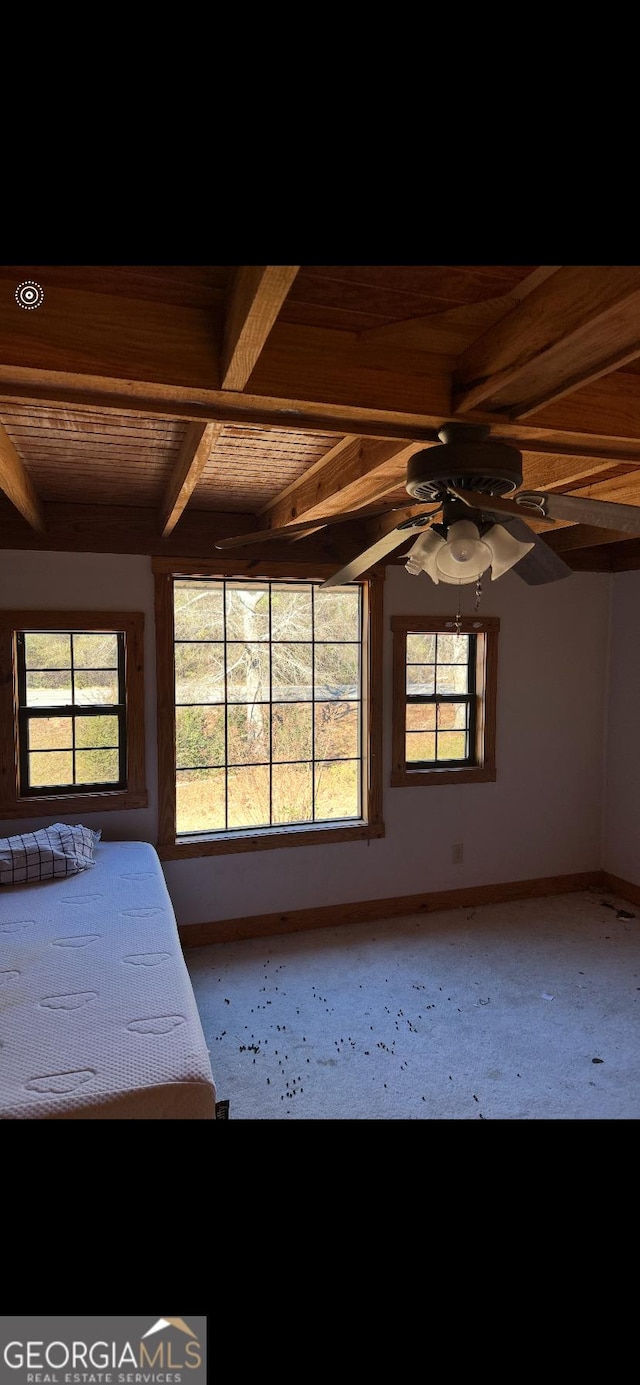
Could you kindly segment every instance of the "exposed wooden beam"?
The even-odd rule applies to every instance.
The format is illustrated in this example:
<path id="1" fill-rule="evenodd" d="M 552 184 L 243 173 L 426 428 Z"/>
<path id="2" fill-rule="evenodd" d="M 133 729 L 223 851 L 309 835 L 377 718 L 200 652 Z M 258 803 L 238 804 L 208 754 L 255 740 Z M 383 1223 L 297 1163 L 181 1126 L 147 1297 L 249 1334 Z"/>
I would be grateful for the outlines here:
<path id="1" fill-rule="evenodd" d="M 225 426 L 221 423 L 188 423 L 181 449 L 168 483 L 161 509 L 161 523 L 162 535 L 165 539 L 173 530 L 191 497 L 216 441 Z"/>
<path id="2" fill-rule="evenodd" d="M 368 348 L 347 331 L 303 328 L 277 321 L 254 370 L 251 395 L 214 385 L 220 367 L 205 311 L 62 290 L 47 292 L 47 317 L 38 322 L 37 337 L 18 323 L 12 294 L 0 299 L 0 398 L 98 408 L 202 422 L 225 421 L 293 429 L 318 428 L 339 436 L 350 435 L 435 442 L 440 425 L 453 416 L 450 364 L 443 358 L 383 345 Z M 510 440 L 531 451 L 573 451 L 622 461 L 640 453 L 640 392 L 636 375 L 619 371 L 582 387 L 579 392 L 547 405 L 530 423 L 515 422 L 479 411 L 472 416 L 490 424 L 492 435 Z M 522 311 L 548 286 L 543 282 L 518 307 Z M 561 271 L 546 281 L 552 286 Z M 60 370 L 61 358 L 69 368 Z"/>
<path id="3" fill-rule="evenodd" d="M 237 273 L 225 321 L 221 385 L 223 389 L 243 390 L 254 368 L 284 301 L 299 270 L 299 266 L 241 266 Z"/>
<path id="4" fill-rule="evenodd" d="M 591 483 L 572 486 L 569 494 L 574 494 L 581 498 L 612 502 L 622 504 L 640 504 L 640 472 L 635 472 Z"/>
<path id="5" fill-rule="evenodd" d="M 629 542 L 628 536 L 616 531 L 580 524 L 571 525 L 545 533 L 545 540 L 555 552 L 564 554 L 571 551 L 589 548 L 604 544 L 610 545 L 622 542 Z"/>
<path id="6" fill-rule="evenodd" d="M 408 319 L 363 331 L 358 336 L 359 341 L 371 343 L 377 342 L 402 348 L 452 353 L 457 356 L 465 349 L 469 341 L 473 340 L 503 317 L 545 280 L 555 273 L 559 266 L 540 266 L 506 294 L 428 314 L 424 317 Z"/>
<path id="7" fill-rule="evenodd" d="M 34 531 L 11 506 L 0 497 L 0 527 L 3 548 L 17 550 L 146 554 L 161 557 L 176 555 L 216 560 L 234 558 L 236 552 L 222 554 L 215 546 L 216 540 L 253 531 L 254 516 L 246 514 L 187 509 L 178 528 L 166 540 L 161 537 L 156 507 L 48 502 L 43 504 L 47 532 Z M 304 548 L 275 540 L 241 548 L 237 553 L 243 562 L 255 559 L 257 573 L 266 559 L 300 563 L 308 557 L 310 561 L 347 561 L 364 543 L 364 525 L 353 520 L 336 524 L 314 536 Z"/>
<path id="8" fill-rule="evenodd" d="M 565 266 L 536 287 L 527 297 L 464 352 L 454 372 L 453 398 L 456 411 L 463 414 L 483 404 L 507 411 L 514 417 L 522 417 L 614 370 L 640 354 L 640 266 Z"/>
<path id="9" fill-rule="evenodd" d="M 299 329 L 290 324 L 277 323 L 253 373 L 251 394 L 211 386 L 219 364 L 195 310 L 181 309 L 176 319 L 154 304 L 152 313 L 137 313 L 141 305 L 122 300 L 112 308 L 115 321 L 106 333 L 106 295 L 65 295 L 75 301 L 38 326 L 38 339 L 17 335 L 12 313 L 0 303 L 0 398 L 110 409 L 196 421 L 225 421 L 299 429 L 305 427 L 344 434 L 434 442 L 442 423 L 454 416 L 451 398 L 451 377 L 425 353 L 415 352 L 406 369 L 400 363 L 408 354 L 377 347 L 375 364 L 349 332 Z M 531 423 L 515 423 L 485 412 L 473 416 L 490 424 L 492 433 L 535 451 L 571 450 L 624 460 L 620 453 L 640 453 L 640 394 L 636 375 L 620 372 L 595 382 L 549 406 Z M 65 358 L 73 370 L 60 370 L 61 342 L 73 341 L 73 355 Z M 101 312 L 101 333 L 93 320 Z"/>
<path id="10" fill-rule="evenodd" d="M 572 489 L 596 482 L 613 480 L 620 476 L 631 475 L 640 470 L 640 458 L 637 462 L 621 464 L 613 462 L 606 466 L 600 458 L 575 455 L 560 454 L 544 457 L 531 453 L 523 453 L 523 489 L 549 490 Z"/>
<path id="11" fill-rule="evenodd" d="M 404 485 L 408 458 L 430 443 L 417 443 L 373 441 L 362 437 L 347 436 L 262 510 L 260 518 L 260 528 L 277 528 L 305 520 L 328 518 L 344 510 L 349 511 L 374 503 Z"/>
<path id="12" fill-rule="evenodd" d="M 309 467 L 302 476 L 289 484 L 258 510 L 259 528 L 275 528 L 280 527 L 299 518 L 298 509 L 301 497 L 316 480 L 320 485 L 322 474 L 334 466 L 347 466 L 360 455 L 363 439 L 353 434 L 346 434 L 316 462 Z"/>
<path id="13" fill-rule="evenodd" d="M 33 529 L 40 531 L 44 529 L 44 519 L 36 490 L 11 439 L 3 426 L 0 423 L 0 488 Z"/>

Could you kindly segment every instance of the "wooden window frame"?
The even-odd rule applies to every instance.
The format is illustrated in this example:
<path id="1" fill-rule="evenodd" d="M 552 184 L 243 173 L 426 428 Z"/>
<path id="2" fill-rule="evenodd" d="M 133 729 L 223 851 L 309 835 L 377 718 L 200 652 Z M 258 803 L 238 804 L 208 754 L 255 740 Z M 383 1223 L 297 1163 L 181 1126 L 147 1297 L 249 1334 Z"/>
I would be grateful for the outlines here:
<path id="1" fill-rule="evenodd" d="M 360 580 L 364 588 L 363 657 L 368 673 L 362 712 L 369 755 L 364 757 L 364 780 L 362 788 L 365 822 L 348 825 L 317 824 L 311 828 L 281 826 L 212 835 L 206 832 L 180 839 L 176 830 L 176 750 L 175 721 L 173 580 L 177 578 L 247 579 L 322 580 L 335 572 L 337 565 L 240 560 L 200 561 L 189 559 L 153 558 L 155 589 L 157 682 L 158 700 L 158 781 L 159 809 L 158 853 L 161 859 L 177 859 L 296 846 L 320 845 L 343 841 L 368 840 L 385 836 L 382 814 L 382 665 L 384 568 L 375 569 Z"/>
<path id="2" fill-rule="evenodd" d="M 144 681 L 144 614 L 139 612 L 6 610 L 0 613 L 0 819 L 13 818 L 44 817 L 53 814 L 116 810 L 148 806 L 146 778 Z M 19 712 L 16 645 L 18 633 L 24 631 L 54 631 L 60 629 L 77 633 L 123 633 L 125 649 L 126 788 L 79 790 L 71 793 L 41 792 L 21 795 L 19 775 L 20 754 L 19 731 Z"/>
<path id="3" fill-rule="evenodd" d="M 426 616 L 394 616 L 390 619 L 393 638 L 392 752 L 391 787 L 432 786 L 496 781 L 496 717 L 498 640 L 500 621 L 497 617 L 466 617 L 459 620 L 460 633 L 476 635 L 476 707 L 475 766 L 436 767 L 409 769 L 406 760 L 406 658 L 407 634 L 454 633 L 457 621 L 452 617 Z"/>

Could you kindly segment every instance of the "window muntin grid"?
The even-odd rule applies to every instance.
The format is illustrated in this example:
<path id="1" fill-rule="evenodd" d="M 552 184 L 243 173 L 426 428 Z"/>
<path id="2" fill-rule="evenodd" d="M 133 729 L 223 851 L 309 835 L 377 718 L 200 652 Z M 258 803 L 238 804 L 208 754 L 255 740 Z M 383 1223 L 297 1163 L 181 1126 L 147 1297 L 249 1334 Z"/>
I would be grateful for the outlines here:
<path id="1" fill-rule="evenodd" d="M 407 768 L 416 770 L 436 766 L 451 768 L 475 765 L 476 695 L 476 635 L 460 633 L 408 632 L 406 638 L 406 692 L 405 751 Z"/>
<path id="2" fill-rule="evenodd" d="M 74 794 L 81 791 L 117 790 L 126 786 L 125 634 L 120 631 L 33 630 L 16 632 L 16 652 L 20 794 L 27 795 Z"/>
<path id="3" fill-rule="evenodd" d="M 361 583 L 322 592 L 318 581 L 175 578 L 174 583 L 174 622 L 177 832 L 182 838 L 207 832 L 255 831 L 361 821 L 364 777 L 363 682 L 363 597 Z"/>

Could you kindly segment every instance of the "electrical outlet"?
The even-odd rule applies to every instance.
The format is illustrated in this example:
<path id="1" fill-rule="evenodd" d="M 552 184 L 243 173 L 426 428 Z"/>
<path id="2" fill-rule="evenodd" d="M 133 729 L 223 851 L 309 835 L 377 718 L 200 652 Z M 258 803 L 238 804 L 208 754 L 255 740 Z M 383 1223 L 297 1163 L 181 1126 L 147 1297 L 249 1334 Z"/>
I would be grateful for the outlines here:
<path id="1" fill-rule="evenodd" d="M 463 843 L 457 843 L 452 845 L 452 864 L 463 864 Z"/>

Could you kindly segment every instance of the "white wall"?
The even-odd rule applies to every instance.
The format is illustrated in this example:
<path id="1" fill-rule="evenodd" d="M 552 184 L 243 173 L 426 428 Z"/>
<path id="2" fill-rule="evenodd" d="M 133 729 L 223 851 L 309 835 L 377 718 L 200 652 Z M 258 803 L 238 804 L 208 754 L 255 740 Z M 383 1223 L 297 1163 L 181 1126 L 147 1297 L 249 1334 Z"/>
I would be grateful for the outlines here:
<path id="1" fill-rule="evenodd" d="M 384 815 L 387 836 L 376 841 L 266 850 L 162 863 L 180 924 L 491 883 L 600 869 L 603 743 L 609 576 L 580 573 L 547 587 L 529 587 L 513 573 L 485 586 L 479 613 L 500 617 L 497 718 L 497 778 L 496 783 L 391 789 L 391 638 L 389 623 L 391 614 L 455 614 L 453 589 L 434 586 L 426 576 L 412 578 L 400 566 L 388 568 L 385 590 L 384 751 Z M 0 590 L 4 607 L 137 609 L 145 613 L 145 636 L 149 810 L 70 816 L 102 828 L 104 838 L 137 837 L 155 842 L 157 815 L 153 593 L 150 559 L 133 557 L 0 552 Z M 51 818 L 3 824 L 3 834 L 43 824 Z M 464 864 L 451 864 L 452 843 L 464 842 Z M 473 613 L 473 587 L 462 595 L 462 614 Z"/>
<path id="2" fill-rule="evenodd" d="M 609 688 L 608 693 L 608 711 L 607 762 L 604 800 L 603 869 L 639 886 L 640 883 L 640 571 L 614 574 L 612 581 Z"/>

